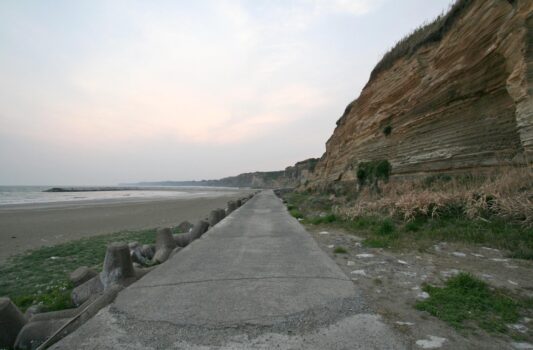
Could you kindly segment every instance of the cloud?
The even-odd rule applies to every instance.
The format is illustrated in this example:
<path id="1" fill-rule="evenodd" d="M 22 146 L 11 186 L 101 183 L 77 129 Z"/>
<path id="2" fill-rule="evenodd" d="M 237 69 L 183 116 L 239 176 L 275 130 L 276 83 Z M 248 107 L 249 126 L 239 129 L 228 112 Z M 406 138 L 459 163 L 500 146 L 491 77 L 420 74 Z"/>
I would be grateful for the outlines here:
<path id="1" fill-rule="evenodd" d="M 48 119 L 50 123 L 40 126 L 35 136 L 47 137 L 55 143 L 88 148 L 104 149 L 112 146 L 116 148 L 126 148 L 134 144 L 145 144 L 157 139 L 174 139 L 182 143 L 211 145 L 232 144 L 242 143 L 273 132 L 287 124 L 303 118 L 312 111 L 325 105 L 327 100 L 318 89 L 309 86 L 295 84 L 268 91 L 258 98 L 254 89 L 236 89 L 217 96 L 211 96 L 201 91 L 176 91 L 171 95 L 159 94 L 161 86 L 148 86 L 134 94 L 115 95 L 106 102 L 87 102 L 83 104 L 78 101 L 46 106 L 47 110 L 57 111 L 58 117 Z"/>
<path id="2" fill-rule="evenodd" d="M 159 138 L 168 138 L 191 144 L 238 144 L 274 132 L 285 125 L 304 118 L 329 102 L 330 97 L 318 80 L 309 79 L 303 67 L 309 60 L 308 53 L 312 51 L 304 31 L 317 18 L 326 14 L 346 12 L 353 15 L 361 15 L 370 8 L 364 0 L 349 1 L 297 0 L 290 2 L 266 2 L 258 7 L 256 1 L 208 1 L 198 8 L 181 8 L 177 11 L 160 7 L 151 7 L 149 12 L 139 4 L 124 7 L 125 3 L 103 2 L 101 12 L 106 14 L 105 18 L 95 18 L 91 36 L 98 45 L 88 48 L 81 47 L 83 53 L 68 60 L 68 64 L 54 73 L 55 87 L 51 89 L 36 76 L 24 81 L 18 76 L 17 84 L 40 92 L 33 96 L 31 108 L 23 112 L 33 120 L 30 124 L 20 111 L 5 109 L 0 122 L 13 133 L 49 142 L 57 145 L 68 144 L 75 148 L 86 149 L 126 148 L 133 144 L 146 144 Z M 51 38 L 55 33 L 49 28 Z"/>
<path id="3" fill-rule="evenodd" d="M 188 13 L 145 12 L 142 8 L 129 8 L 105 36 L 117 37 L 118 26 L 124 26 L 133 34 L 116 41 L 105 42 L 96 49 L 86 53 L 64 70 L 59 77 L 68 91 L 68 96 L 36 96 L 33 102 L 35 118 L 41 121 L 27 126 L 22 119 L 11 123 L 12 130 L 18 128 L 28 134 L 32 134 L 58 144 L 65 143 L 82 148 L 119 148 L 148 142 L 158 138 L 173 138 L 183 143 L 198 144 L 233 144 L 247 141 L 270 132 L 301 118 L 327 103 L 328 98 L 320 85 L 294 73 L 306 60 L 306 44 L 288 34 L 293 28 L 285 28 L 268 20 L 280 8 L 258 18 L 237 1 L 218 2 L 198 21 L 191 20 Z M 106 8 L 106 12 L 113 13 L 121 9 Z M 205 28 L 205 22 L 212 25 Z"/>

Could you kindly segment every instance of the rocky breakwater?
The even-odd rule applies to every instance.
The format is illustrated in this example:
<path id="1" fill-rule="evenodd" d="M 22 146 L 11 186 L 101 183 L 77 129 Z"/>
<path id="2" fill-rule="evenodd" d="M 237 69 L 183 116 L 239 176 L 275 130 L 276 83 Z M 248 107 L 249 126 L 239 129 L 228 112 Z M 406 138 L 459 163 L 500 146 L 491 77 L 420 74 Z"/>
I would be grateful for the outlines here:
<path id="1" fill-rule="evenodd" d="M 433 172 L 450 172 L 479 170 L 510 164 L 531 166 L 533 159 L 533 101 L 532 97 L 533 65 L 533 2 L 529 0 L 458 0 L 447 14 L 420 28 L 404 39 L 384 57 L 372 73 L 369 81 L 357 99 L 349 104 L 326 145 L 326 151 L 318 163 L 310 180 L 312 186 L 321 186 L 357 180 L 358 165 L 362 162 L 386 160 L 392 165 L 392 175 L 409 175 Z"/>
<path id="2" fill-rule="evenodd" d="M 54 188 L 47 189 L 42 192 L 51 192 L 53 193 L 58 192 L 93 192 L 116 191 L 140 190 L 143 188 L 133 187 L 52 187 Z"/>
<path id="3" fill-rule="evenodd" d="M 9 349 L 13 348 L 18 350 L 45 349 L 72 332 L 96 314 L 99 310 L 113 302 L 119 292 L 151 271 L 158 265 L 165 262 L 182 249 L 201 237 L 213 226 L 217 224 L 252 198 L 254 193 L 236 200 L 229 201 L 226 209 L 214 209 L 205 220 L 199 220 L 194 226 L 185 220 L 176 228 L 183 233 L 173 234 L 172 228 L 161 228 L 157 230 L 154 245 L 140 245 L 136 242 L 125 243 L 117 242 L 110 244 L 107 249 L 101 273 L 84 266 L 77 269 L 70 274 L 69 279 L 75 287 L 72 291 L 72 301 L 76 308 L 58 311 L 42 312 L 37 308 L 30 307 L 24 315 L 9 298 L 0 297 L 0 349 Z"/>

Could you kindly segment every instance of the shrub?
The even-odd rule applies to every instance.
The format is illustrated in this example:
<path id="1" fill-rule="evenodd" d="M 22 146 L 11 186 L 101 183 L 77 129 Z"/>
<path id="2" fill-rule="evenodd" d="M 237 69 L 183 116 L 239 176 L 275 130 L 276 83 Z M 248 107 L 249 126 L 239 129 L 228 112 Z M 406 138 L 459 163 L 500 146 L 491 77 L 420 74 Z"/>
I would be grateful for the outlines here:
<path id="1" fill-rule="evenodd" d="M 381 160 L 376 164 L 375 169 L 375 176 L 379 179 L 388 180 L 392 169 L 392 167 L 389 161 L 387 160 Z"/>
<path id="2" fill-rule="evenodd" d="M 357 175 L 358 180 L 361 185 L 365 184 L 367 182 L 375 184 L 379 180 L 388 180 L 392 170 L 392 166 L 388 160 L 379 160 L 377 161 L 361 162 L 358 164 Z"/>
<path id="3" fill-rule="evenodd" d="M 360 164 L 358 169 L 356 175 L 360 183 L 363 184 L 366 180 L 368 178 L 368 174 L 366 169 Z"/>
<path id="4" fill-rule="evenodd" d="M 386 126 L 385 126 L 383 130 L 383 134 L 386 136 L 389 136 L 391 134 L 392 130 L 392 126 L 388 125 Z"/>
<path id="5" fill-rule="evenodd" d="M 307 161 L 308 169 L 310 172 L 314 172 L 315 169 L 317 164 L 318 164 L 319 160 L 318 158 L 312 158 L 308 160 Z"/>

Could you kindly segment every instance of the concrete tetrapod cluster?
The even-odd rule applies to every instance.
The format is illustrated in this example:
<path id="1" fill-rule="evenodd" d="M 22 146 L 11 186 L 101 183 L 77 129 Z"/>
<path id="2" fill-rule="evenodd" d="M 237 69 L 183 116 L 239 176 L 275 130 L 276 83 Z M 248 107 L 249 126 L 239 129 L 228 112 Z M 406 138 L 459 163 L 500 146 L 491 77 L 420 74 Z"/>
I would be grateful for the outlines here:
<path id="1" fill-rule="evenodd" d="M 122 289 L 134 282 L 152 270 L 156 265 L 164 262 L 195 240 L 201 237 L 211 227 L 222 221 L 225 217 L 252 198 L 254 193 L 246 197 L 228 202 L 226 209 L 216 209 L 210 212 L 207 220 L 199 220 L 194 226 L 185 220 L 177 227 L 183 234 L 172 234 L 171 228 L 161 228 L 156 231 L 156 245 L 140 245 L 136 242 L 124 243 L 115 242 L 108 245 L 103 266 L 103 270 L 99 273 L 93 269 L 86 267 L 81 267 L 72 272 L 69 277 L 74 286 L 71 297 L 74 304 L 77 308 L 58 311 L 46 312 L 37 307 L 30 307 L 23 315 L 9 298 L 0 298 L 0 349 L 44 349 L 71 333 L 97 313 L 102 308 L 111 303 Z"/>
<path id="2" fill-rule="evenodd" d="M 131 259 L 128 245 L 124 243 L 112 243 L 107 248 L 103 270 L 100 274 L 93 270 L 85 267 L 77 268 L 70 276 L 71 281 L 75 286 L 72 295 L 73 302 L 78 308 L 57 311 L 31 314 L 32 312 L 22 315 L 9 299 L 2 298 L 0 304 L 0 318 L 2 325 L 0 329 L 0 348 L 31 349 L 42 349 L 69 334 L 93 316 L 102 308 L 112 302 L 120 290 L 137 279 L 139 275 L 134 268 Z M 4 319 L 7 325 L 4 327 Z"/>

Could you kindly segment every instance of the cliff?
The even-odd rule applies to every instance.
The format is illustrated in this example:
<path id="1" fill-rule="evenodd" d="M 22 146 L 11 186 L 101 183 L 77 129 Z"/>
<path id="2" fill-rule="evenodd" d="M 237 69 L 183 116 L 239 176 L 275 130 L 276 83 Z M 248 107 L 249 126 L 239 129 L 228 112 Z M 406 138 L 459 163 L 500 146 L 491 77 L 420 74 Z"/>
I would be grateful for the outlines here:
<path id="1" fill-rule="evenodd" d="M 234 176 L 213 180 L 185 181 L 170 181 L 148 182 L 143 182 L 127 185 L 144 186 L 203 186 L 226 187 L 240 187 L 263 188 L 277 188 L 294 187 L 307 180 L 313 171 L 319 159 L 312 158 L 297 163 L 293 166 L 289 166 L 285 170 L 264 172 L 259 172 L 245 173 Z"/>
<path id="2" fill-rule="evenodd" d="M 447 14 L 417 30 L 392 49 L 375 68 L 369 81 L 357 99 L 349 104 L 326 145 L 326 151 L 318 163 L 310 181 L 310 186 L 316 186 L 355 181 L 358 164 L 365 161 L 388 160 L 392 166 L 392 175 L 409 175 L 436 172 L 449 172 L 489 168 L 509 164 L 531 165 L 533 160 L 533 102 L 532 97 L 533 65 L 533 0 L 458 0 Z"/>

